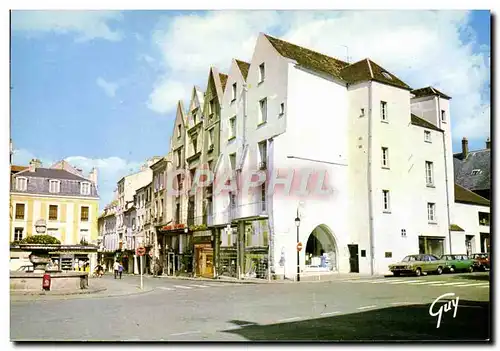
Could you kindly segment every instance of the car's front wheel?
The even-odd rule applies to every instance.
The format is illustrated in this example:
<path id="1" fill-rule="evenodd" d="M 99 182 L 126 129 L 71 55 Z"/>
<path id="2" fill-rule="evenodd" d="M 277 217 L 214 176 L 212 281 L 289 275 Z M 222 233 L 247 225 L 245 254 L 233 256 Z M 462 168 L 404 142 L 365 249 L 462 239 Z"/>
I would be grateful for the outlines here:
<path id="1" fill-rule="evenodd" d="M 421 276 L 422 272 L 420 268 L 417 268 L 415 272 L 416 277 L 417 276 Z"/>
<path id="2" fill-rule="evenodd" d="M 468 268 L 468 272 L 470 273 L 474 272 L 474 268 L 475 267 L 471 266 Z"/>
<path id="3" fill-rule="evenodd" d="M 449 269 L 450 273 L 454 273 L 455 272 L 455 268 L 456 267 L 453 266 L 449 267 Z"/>
<path id="4" fill-rule="evenodd" d="M 441 275 L 443 271 L 441 266 L 440 265 L 437 269 L 436 273 L 439 275 Z"/>

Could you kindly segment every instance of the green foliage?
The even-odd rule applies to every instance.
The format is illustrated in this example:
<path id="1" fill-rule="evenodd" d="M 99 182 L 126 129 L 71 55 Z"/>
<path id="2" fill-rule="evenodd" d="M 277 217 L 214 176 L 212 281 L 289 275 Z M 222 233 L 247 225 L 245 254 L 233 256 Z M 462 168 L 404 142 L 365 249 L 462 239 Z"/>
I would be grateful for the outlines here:
<path id="1" fill-rule="evenodd" d="M 189 227 L 189 230 L 192 231 L 200 231 L 205 230 L 207 229 L 207 225 L 203 224 L 199 225 L 193 225 Z"/>
<path id="2" fill-rule="evenodd" d="M 61 244 L 60 240 L 50 235 L 32 235 L 25 238 L 18 242 L 20 244 L 35 244 L 52 245 L 56 245 Z"/>

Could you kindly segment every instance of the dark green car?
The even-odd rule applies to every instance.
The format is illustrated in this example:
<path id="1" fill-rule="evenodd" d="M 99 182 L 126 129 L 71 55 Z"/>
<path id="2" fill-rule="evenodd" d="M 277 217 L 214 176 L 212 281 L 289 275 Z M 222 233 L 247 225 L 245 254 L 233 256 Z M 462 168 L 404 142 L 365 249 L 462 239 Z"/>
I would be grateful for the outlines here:
<path id="1" fill-rule="evenodd" d="M 470 258 L 465 254 L 447 254 L 442 256 L 441 256 L 440 260 L 445 261 L 445 266 L 444 270 L 453 273 L 458 271 L 462 271 L 473 272 L 474 260 Z"/>

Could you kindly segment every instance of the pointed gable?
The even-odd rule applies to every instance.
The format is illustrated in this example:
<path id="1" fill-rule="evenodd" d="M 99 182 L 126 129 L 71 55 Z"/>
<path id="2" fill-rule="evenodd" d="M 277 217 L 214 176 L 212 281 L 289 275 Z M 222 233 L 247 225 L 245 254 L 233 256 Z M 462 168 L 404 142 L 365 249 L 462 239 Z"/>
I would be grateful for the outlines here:
<path id="1" fill-rule="evenodd" d="M 452 97 L 446 95 L 432 86 L 427 87 L 414 90 L 410 91 L 415 97 L 416 98 L 430 96 L 438 96 L 445 99 L 450 100 L 451 98 Z"/>
<path id="2" fill-rule="evenodd" d="M 228 75 L 221 73 L 219 73 L 220 82 L 221 82 L 222 91 L 224 92 L 225 90 L 226 85 L 228 77 Z"/>
<path id="3" fill-rule="evenodd" d="M 237 59 L 235 59 L 235 61 L 245 81 L 246 81 L 248 74 L 250 66 L 250 63 L 245 62 Z"/>
<path id="4" fill-rule="evenodd" d="M 194 121 L 192 112 L 196 109 L 200 110 L 199 114 L 203 110 L 204 98 L 204 94 L 202 90 L 198 87 L 194 86 L 192 90 L 190 103 L 187 111 L 185 111 L 184 119 L 185 123 L 185 128 L 188 129 L 195 125 L 195 121 Z M 197 124 L 200 120 L 196 120 Z"/>

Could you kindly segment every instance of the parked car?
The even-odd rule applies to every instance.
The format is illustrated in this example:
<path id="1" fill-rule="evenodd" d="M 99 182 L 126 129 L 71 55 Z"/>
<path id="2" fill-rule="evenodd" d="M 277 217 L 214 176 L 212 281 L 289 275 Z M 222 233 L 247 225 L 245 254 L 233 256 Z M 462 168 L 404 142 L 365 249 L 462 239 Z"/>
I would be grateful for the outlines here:
<path id="1" fill-rule="evenodd" d="M 403 274 L 413 274 L 419 276 L 423 274 L 432 273 L 442 274 L 443 270 L 445 266 L 445 261 L 441 260 L 435 256 L 430 254 L 420 254 L 416 255 L 411 255 L 407 256 L 400 262 L 393 264 L 389 265 L 389 270 L 396 276 Z"/>
<path id="2" fill-rule="evenodd" d="M 34 270 L 34 269 L 33 265 L 24 265 L 20 267 L 15 271 L 22 272 L 33 272 Z"/>
<path id="3" fill-rule="evenodd" d="M 486 269 L 490 269 L 490 257 L 489 253 L 475 253 L 477 254 L 472 254 L 471 257 L 474 261 L 474 270 L 480 270 L 485 271 Z"/>
<path id="4" fill-rule="evenodd" d="M 445 265 L 444 270 L 452 273 L 459 271 L 465 271 L 472 272 L 474 269 L 474 260 L 465 254 L 449 254 L 441 256 L 441 260 L 445 261 Z"/>

